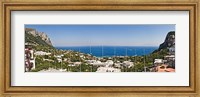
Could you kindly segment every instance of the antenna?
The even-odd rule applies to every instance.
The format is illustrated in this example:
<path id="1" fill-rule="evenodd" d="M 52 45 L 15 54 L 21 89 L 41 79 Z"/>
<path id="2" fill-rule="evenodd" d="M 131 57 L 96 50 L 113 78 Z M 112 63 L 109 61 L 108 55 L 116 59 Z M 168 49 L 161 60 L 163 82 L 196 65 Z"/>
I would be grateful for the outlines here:
<path id="1" fill-rule="evenodd" d="M 116 47 L 114 45 L 114 62 L 116 59 L 115 60 L 116 51 Z"/>
<path id="2" fill-rule="evenodd" d="M 91 53 L 91 44 L 90 46 L 90 55 Z"/>
<path id="3" fill-rule="evenodd" d="M 62 69 L 62 56 L 61 58 L 61 71 Z"/>
<path id="4" fill-rule="evenodd" d="M 126 57 L 127 55 L 127 47 L 126 49 Z"/>
<path id="5" fill-rule="evenodd" d="M 146 73 L 146 69 L 145 60 L 145 48 L 144 50 L 144 70 Z"/>
<path id="6" fill-rule="evenodd" d="M 103 44 L 102 47 L 102 58 L 103 56 L 103 51 L 104 53 L 103 48 Z"/>
<path id="7" fill-rule="evenodd" d="M 91 41 L 90 43 L 90 55 L 91 53 Z"/>
<path id="8" fill-rule="evenodd" d="M 79 60 L 81 63 L 80 57 L 80 47 L 79 50 Z M 81 71 L 81 64 L 80 65 L 80 73 Z"/>
<path id="9" fill-rule="evenodd" d="M 127 51 L 127 47 L 126 50 L 126 62 L 128 60 Z"/>
<path id="10" fill-rule="evenodd" d="M 134 49 L 135 53 L 135 56 L 134 59 L 135 57 L 134 64 L 135 62 L 134 67 L 136 64 L 136 49 Z M 135 70 L 136 72 L 136 67 Z"/>
<path id="11" fill-rule="evenodd" d="M 114 57 L 116 54 L 116 47 L 114 47 Z"/>

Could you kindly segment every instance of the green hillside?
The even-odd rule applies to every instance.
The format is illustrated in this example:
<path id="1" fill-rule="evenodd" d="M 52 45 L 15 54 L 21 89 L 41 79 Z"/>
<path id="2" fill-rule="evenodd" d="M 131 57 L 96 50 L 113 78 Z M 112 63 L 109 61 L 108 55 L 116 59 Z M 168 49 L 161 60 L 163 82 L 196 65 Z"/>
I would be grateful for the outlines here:
<path id="1" fill-rule="evenodd" d="M 33 36 L 32 34 L 26 33 L 25 34 L 25 43 L 27 43 L 34 44 L 33 48 L 37 50 L 48 49 L 49 48 L 50 49 L 54 49 L 54 47 L 50 45 L 43 40 L 42 39 L 40 36 Z"/>

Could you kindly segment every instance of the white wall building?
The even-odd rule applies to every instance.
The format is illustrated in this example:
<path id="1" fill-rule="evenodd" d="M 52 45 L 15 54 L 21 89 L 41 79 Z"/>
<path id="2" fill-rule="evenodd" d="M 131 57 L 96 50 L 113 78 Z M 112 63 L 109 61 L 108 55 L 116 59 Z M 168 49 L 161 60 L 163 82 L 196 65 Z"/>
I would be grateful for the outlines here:
<path id="1" fill-rule="evenodd" d="M 154 59 L 154 65 L 156 66 L 164 64 L 163 63 L 163 59 Z"/>
<path id="2" fill-rule="evenodd" d="M 121 72 L 121 69 L 119 69 L 111 67 L 101 67 L 97 68 L 97 71 L 95 72 Z"/>
<path id="3" fill-rule="evenodd" d="M 133 62 L 128 61 L 124 61 L 122 65 L 123 65 L 129 68 L 133 66 L 134 66 Z"/>
<path id="4" fill-rule="evenodd" d="M 74 65 L 77 66 L 81 65 L 83 63 L 81 62 L 74 62 Z"/>
<path id="5" fill-rule="evenodd" d="M 106 66 L 107 67 L 112 67 L 114 63 L 112 60 L 108 60 L 105 62 Z"/>
<path id="6" fill-rule="evenodd" d="M 52 53 L 48 53 L 43 51 L 37 51 L 33 54 L 38 55 L 50 55 Z"/>
<path id="7" fill-rule="evenodd" d="M 95 66 L 106 66 L 108 64 L 102 63 L 104 62 L 94 60 L 90 60 L 88 63 Z"/>

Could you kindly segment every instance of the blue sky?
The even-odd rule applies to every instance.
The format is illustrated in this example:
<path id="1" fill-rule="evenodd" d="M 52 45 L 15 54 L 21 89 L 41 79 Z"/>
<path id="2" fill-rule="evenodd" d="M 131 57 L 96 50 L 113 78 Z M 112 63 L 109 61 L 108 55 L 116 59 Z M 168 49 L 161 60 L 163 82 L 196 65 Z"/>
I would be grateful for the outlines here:
<path id="1" fill-rule="evenodd" d="M 126 24 L 118 25 L 113 24 L 111 25 L 61 25 L 38 25 L 34 24 L 34 25 L 29 24 L 24 26 L 27 28 L 33 28 L 35 29 L 39 32 L 45 32 L 51 40 L 53 46 L 90 46 L 88 45 L 95 46 L 102 46 L 100 45 L 109 46 L 159 46 L 164 40 L 166 36 L 169 31 L 175 31 L 175 26 L 176 25 L 172 24 L 148 25 L 124 25 Z"/>

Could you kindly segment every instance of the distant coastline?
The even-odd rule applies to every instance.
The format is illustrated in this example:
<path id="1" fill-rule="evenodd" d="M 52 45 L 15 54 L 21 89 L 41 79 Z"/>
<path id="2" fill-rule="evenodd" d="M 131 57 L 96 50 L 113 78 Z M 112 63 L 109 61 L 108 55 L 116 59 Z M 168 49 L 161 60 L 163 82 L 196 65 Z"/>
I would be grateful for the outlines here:
<path id="1" fill-rule="evenodd" d="M 62 46 L 58 46 L 54 48 L 57 48 L 55 49 L 62 50 L 70 50 L 79 52 L 87 54 L 90 54 L 97 57 L 104 57 L 121 56 L 133 56 L 137 55 L 138 56 L 147 55 L 151 53 L 155 50 L 159 48 L 155 46 L 67 46 L 63 47 L 65 46 L 60 47 Z"/>

